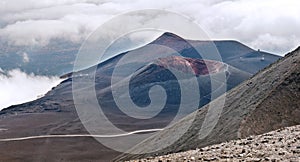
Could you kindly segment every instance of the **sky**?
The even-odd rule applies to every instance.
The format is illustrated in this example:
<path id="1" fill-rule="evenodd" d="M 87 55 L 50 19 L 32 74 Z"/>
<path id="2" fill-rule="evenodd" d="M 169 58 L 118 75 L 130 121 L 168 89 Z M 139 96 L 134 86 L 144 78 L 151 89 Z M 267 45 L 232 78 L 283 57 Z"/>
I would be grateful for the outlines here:
<path id="1" fill-rule="evenodd" d="M 219 40 L 237 40 L 253 48 L 277 54 L 282 56 L 300 45 L 300 12 L 299 8 L 300 4 L 300 0 L 209 0 L 162 0 L 158 1 L 150 0 L 25 0 L 0 0 L 0 42 L 6 42 L 10 45 L 17 46 L 47 46 L 50 41 L 60 39 L 76 43 L 81 43 L 95 30 L 102 24 L 113 17 L 130 11 L 146 9 L 158 9 L 167 10 L 181 14 L 190 18 L 196 23 L 209 35 L 210 39 Z M 58 77 L 39 76 L 32 74 L 27 74 L 18 69 L 7 71 L 2 71 L 0 66 L 0 109 L 10 105 L 24 102 L 32 100 L 45 93 L 61 81 Z M 153 35 L 149 34 L 143 35 L 134 34 L 132 42 L 140 42 L 150 41 L 149 36 L 158 37 L 157 32 Z M 22 54 L 24 62 L 31 61 L 26 53 Z"/>
<path id="2" fill-rule="evenodd" d="M 141 0 L 38 0 L 0 0 L 0 38 L 5 40 L 14 45 L 23 45 L 27 46 L 38 45 L 44 46 L 48 44 L 51 39 L 65 39 L 76 43 L 81 42 L 92 32 L 103 23 L 114 16 L 130 11 L 141 9 L 161 9 L 168 10 L 182 14 L 191 18 L 202 28 L 207 32 L 211 39 L 235 39 L 253 48 L 260 49 L 277 54 L 282 55 L 296 48 L 300 43 L 300 9 L 299 11 L 300 1 L 296 0 L 229 0 L 163 0 L 159 1 Z"/>

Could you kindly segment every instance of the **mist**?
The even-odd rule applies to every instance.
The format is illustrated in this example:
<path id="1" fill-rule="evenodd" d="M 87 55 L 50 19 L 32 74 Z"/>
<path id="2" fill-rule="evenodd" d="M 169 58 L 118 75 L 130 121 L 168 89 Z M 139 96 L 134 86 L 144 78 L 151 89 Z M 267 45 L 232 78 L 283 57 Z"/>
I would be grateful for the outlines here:
<path id="1" fill-rule="evenodd" d="M 53 87 L 58 85 L 62 80 L 57 77 L 40 76 L 32 74 L 27 74 L 18 69 L 16 69 L 8 71 L 4 71 L 0 68 L 0 110 L 1 110 L 10 106 L 27 102 L 32 101 L 40 97 L 41 97 L 49 91 Z"/>

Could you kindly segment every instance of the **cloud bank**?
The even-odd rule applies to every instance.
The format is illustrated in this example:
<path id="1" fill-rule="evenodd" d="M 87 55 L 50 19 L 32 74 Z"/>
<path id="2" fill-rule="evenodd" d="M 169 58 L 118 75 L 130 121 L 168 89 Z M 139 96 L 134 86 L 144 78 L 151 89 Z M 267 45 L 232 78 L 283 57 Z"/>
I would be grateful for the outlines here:
<path id="1" fill-rule="evenodd" d="M 0 3 L 0 38 L 7 40 L 10 44 L 19 45 L 47 45 L 52 39 L 62 39 L 78 43 L 82 42 L 86 37 L 100 25 L 112 17 L 125 12 L 140 9 L 148 9 L 150 8 L 171 10 L 191 17 L 197 23 L 209 34 L 212 39 L 236 39 L 254 48 L 259 48 L 271 52 L 283 54 L 300 45 L 300 10 L 298 9 L 300 5 L 300 1 L 296 0 L 230 0 L 188 0 L 184 1 L 180 0 L 165 0 L 157 2 L 146 0 L 47 0 L 42 0 L 38 1 L 32 0 L 25 1 L 21 0 L 2 0 Z"/>
<path id="2" fill-rule="evenodd" d="M 51 90 L 51 88 L 59 84 L 62 80 L 57 77 L 37 76 L 33 74 L 27 74 L 17 69 L 9 71 L 6 72 L 0 69 L 0 110 L 4 108 L 8 107 L 12 105 L 19 104 L 37 99 L 39 97 L 40 97 L 50 90 Z"/>

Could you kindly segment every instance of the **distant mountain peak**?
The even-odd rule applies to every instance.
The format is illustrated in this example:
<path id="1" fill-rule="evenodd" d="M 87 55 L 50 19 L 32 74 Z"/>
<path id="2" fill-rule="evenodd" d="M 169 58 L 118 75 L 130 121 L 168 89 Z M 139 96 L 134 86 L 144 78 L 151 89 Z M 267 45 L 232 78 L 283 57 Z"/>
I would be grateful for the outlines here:
<path id="1" fill-rule="evenodd" d="M 174 37 L 174 38 L 178 37 L 181 38 L 179 36 L 173 33 L 170 32 L 166 32 L 164 33 L 159 37 Z"/>
<path id="2" fill-rule="evenodd" d="M 169 32 L 166 32 L 162 34 L 162 35 L 152 42 L 149 44 L 165 44 L 166 42 L 167 40 L 167 42 L 176 41 L 184 41 L 185 39 L 173 33 Z"/>

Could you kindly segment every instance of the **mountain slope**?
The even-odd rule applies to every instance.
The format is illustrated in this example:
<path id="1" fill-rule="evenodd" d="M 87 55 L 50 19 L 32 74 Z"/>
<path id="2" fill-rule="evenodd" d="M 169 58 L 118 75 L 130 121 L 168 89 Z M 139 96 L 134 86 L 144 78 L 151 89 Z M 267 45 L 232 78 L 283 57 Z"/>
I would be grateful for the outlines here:
<path id="1" fill-rule="evenodd" d="M 214 60 L 204 60 L 201 58 L 193 58 L 195 50 L 191 47 L 187 41 L 177 36 L 166 33 L 157 40 L 151 43 L 159 43 L 166 46 L 174 49 L 183 56 L 177 58 L 172 55 L 168 57 L 164 57 L 160 60 L 155 60 L 150 63 L 141 58 L 159 56 L 164 55 L 166 51 L 162 48 L 151 49 L 147 49 L 147 46 L 131 51 L 125 52 L 99 64 L 96 71 L 95 78 L 95 89 L 97 93 L 97 98 L 107 116 L 114 125 L 126 131 L 131 131 L 141 129 L 162 128 L 175 116 L 178 103 L 178 88 L 171 85 L 177 85 L 174 78 L 166 68 L 172 66 L 180 72 L 187 73 L 186 63 L 192 64 L 193 71 L 190 71 L 193 77 L 196 76 L 200 84 L 201 99 L 199 105 L 204 105 L 210 101 L 210 78 L 207 74 L 207 67 L 211 67 L 216 70 L 214 74 L 218 74 L 219 71 L 226 70 L 226 83 L 219 84 L 227 84 L 228 90 L 234 87 L 251 76 L 251 74 L 240 69 L 233 64 L 221 63 Z M 61 84 L 54 88 L 43 97 L 37 100 L 19 105 L 12 106 L 4 110 L 0 111 L 0 131 L 0 138 L 10 138 L 54 134 L 89 134 L 78 117 L 74 104 L 72 90 L 72 80 L 78 78 L 83 79 L 94 76 L 92 69 L 86 69 L 73 74 L 65 75 L 66 79 Z M 40 154 L 49 155 L 50 160 L 55 161 L 60 160 L 60 158 L 71 161 L 82 156 L 86 160 L 101 160 L 106 161 L 118 154 L 117 152 L 106 148 L 94 139 L 88 138 L 82 138 L 82 140 L 74 139 L 69 139 L 65 141 L 61 139 L 56 140 L 42 139 L 8 144 L 11 149 L 7 149 L 7 143 L 0 143 L 0 153 L 1 157 L 11 157 L 12 160 L 25 155 L 34 155 L 29 157 L 24 157 L 29 161 L 33 161 L 35 156 Z M 119 110 L 112 97 L 111 84 L 111 78 L 115 67 L 121 59 L 128 56 L 132 58 L 133 63 L 122 65 L 121 70 L 115 75 L 121 80 L 116 84 L 124 88 L 124 81 L 128 76 L 133 75 L 131 92 L 138 92 L 131 96 L 133 101 L 140 106 L 144 106 L 149 104 L 148 88 L 155 84 L 159 84 L 165 86 L 169 92 L 170 96 L 170 100 L 166 105 L 167 111 L 150 120 L 139 120 L 128 117 L 124 113 Z M 235 42 L 228 50 L 236 49 L 234 54 L 230 55 L 234 58 L 247 54 L 253 50 Z M 248 61 L 255 70 L 260 71 L 261 67 L 256 65 L 262 62 Z M 271 60 L 267 60 L 263 63 L 269 64 L 280 57 L 269 54 L 273 56 Z M 76 150 L 71 153 L 65 152 L 65 150 Z M 25 145 L 27 149 L 17 149 Z M 133 74 L 129 72 L 137 67 Z M 37 161 L 45 161 L 41 157 Z M 226 51 L 219 51 L 224 54 L 224 59 Z M 191 111 L 187 111 L 184 115 L 191 113 Z M 104 128 L 109 132 L 111 128 Z M 160 39 L 169 40 L 160 42 Z M 204 44 L 202 45 L 203 51 L 205 51 Z M 227 58 L 230 52 L 226 53 Z M 42 153 L 37 150 L 42 149 Z M 156 76 L 162 76 L 160 79 Z M 139 87 L 140 83 L 144 85 Z"/>
<path id="2" fill-rule="evenodd" d="M 217 124 L 207 137 L 200 139 L 199 132 L 209 108 L 207 105 L 191 115 L 187 116 L 179 122 L 144 141 L 132 149 L 132 152 L 140 151 L 144 151 L 155 146 L 159 146 L 170 142 L 173 138 L 173 133 L 180 131 L 180 128 L 185 127 L 189 121 L 193 123 L 187 132 L 177 141 L 163 150 L 149 154 L 135 155 L 123 155 L 117 159 L 135 159 L 152 155 L 160 155 L 193 149 L 200 148 L 205 146 L 245 137 L 252 135 L 260 134 L 284 127 L 300 124 L 300 52 L 299 48 L 278 61 L 230 91 L 226 96 L 226 103 Z M 211 102 L 219 102 L 217 99 Z M 195 120 L 193 117 L 195 114 Z"/>
<path id="3" fill-rule="evenodd" d="M 287 127 L 263 134 L 264 135 L 251 136 L 247 138 L 238 140 L 234 140 L 215 145 L 208 146 L 203 148 L 182 152 L 156 157 L 147 158 L 147 159 L 132 160 L 132 162 L 141 161 L 145 162 L 158 161 L 172 161 L 176 162 L 189 161 L 209 161 L 213 162 L 226 161 L 253 161 L 257 162 L 262 161 L 299 161 L 300 155 L 299 144 L 300 146 L 300 125 L 296 125 L 298 126 Z"/>

